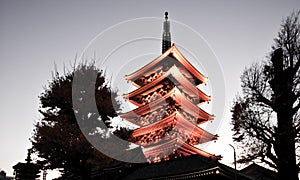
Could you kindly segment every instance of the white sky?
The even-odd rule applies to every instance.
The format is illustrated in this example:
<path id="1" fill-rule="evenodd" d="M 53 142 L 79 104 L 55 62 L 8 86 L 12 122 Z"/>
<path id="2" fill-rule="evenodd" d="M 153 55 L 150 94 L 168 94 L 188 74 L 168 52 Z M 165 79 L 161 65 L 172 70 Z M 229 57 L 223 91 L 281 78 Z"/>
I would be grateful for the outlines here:
<path id="1" fill-rule="evenodd" d="M 235 0 L 221 1 L 171 1 L 167 0 L 161 1 L 80 1 L 76 0 L 54 1 L 18 1 L 0 0 L 0 81 L 1 87 L 0 100 L 0 110 L 1 114 L 0 125 L 0 140 L 1 144 L 0 153 L 0 166 L 9 176 L 13 174 L 12 166 L 25 159 L 27 150 L 31 145 L 28 139 L 32 136 L 33 125 L 40 117 L 38 110 L 39 104 L 38 97 L 51 78 L 51 73 L 56 62 L 59 71 L 62 72 L 64 64 L 68 67 L 73 61 L 76 54 L 80 54 L 90 41 L 99 33 L 117 23 L 127 20 L 145 17 L 155 17 L 162 18 L 165 11 L 169 12 L 172 27 L 172 19 L 185 24 L 197 31 L 208 43 L 217 56 L 224 75 L 226 90 L 224 116 L 220 117 L 222 122 L 222 127 L 218 133 L 220 136 L 219 140 L 208 149 L 224 156 L 222 163 L 230 165 L 233 160 L 231 147 L 227 144 L 232 143 L 230 127 L 230 107 L 234 97 L 240 89 L 240 76 L 244 68 L 254 61 L 262 60 L 270 51 L 273 40 L 277 33 L 282 19 L 287 16 L 294 10 L 300 7 L 300 0 L 276 1 L 241 1 Z M 173 37 L 182 37 L 186 34 L 172 34 Z M 161 43 L 157 43 L 157 50 L 160 54 Z M 161 30 L 162 26 L 152 27 Z"/>

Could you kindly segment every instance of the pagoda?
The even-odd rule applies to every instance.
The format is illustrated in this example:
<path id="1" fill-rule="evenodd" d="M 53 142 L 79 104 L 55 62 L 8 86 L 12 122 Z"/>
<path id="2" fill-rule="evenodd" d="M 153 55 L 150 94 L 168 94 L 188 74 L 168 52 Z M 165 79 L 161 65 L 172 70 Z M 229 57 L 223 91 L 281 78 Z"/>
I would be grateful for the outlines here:
<path id="1" fill-rule="evenodd" d="M 164 161 L 175 158 L 197 154 L 212 160 L 219 160 L 222 156 L 217 156 L 194 146 L 216 140 L 218 136 L 210 133 L 198 126 L 214 119 L 214 116 L 199 107 L 204 103 L 208 103 L 212 98 L 197 88 L 202 84 L 207 84 L 208 78 L 199 72 L 182 54 L 175 45 L 171 45 L 170 23 L 168 20 L 168 14 L 166 11 L 163 25 L 162 54 L 151 62 L 133 73 L 124 78 L 133 84 L 137 89 L 129 93 L 124 95 L 124 98 L 138 107 L 136 109 L 120 115 L 120 117 L 140 127 L 135 129 L 131 137 L 131 141 L 142 146 L 143 152 L 145 157 L 149 163 Z"/>

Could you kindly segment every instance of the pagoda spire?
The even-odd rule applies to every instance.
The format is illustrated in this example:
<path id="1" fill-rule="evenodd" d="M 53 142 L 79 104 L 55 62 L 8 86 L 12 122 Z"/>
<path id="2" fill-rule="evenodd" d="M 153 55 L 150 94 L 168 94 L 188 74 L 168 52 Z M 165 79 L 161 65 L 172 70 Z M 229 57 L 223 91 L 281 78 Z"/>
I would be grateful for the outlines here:
<path id="1" fill-rule="evenodd" d="M 170 26 L 170 22 L 168 20 L 168 12 L 165 12 L 165 20 L 163 24 L 163 29 L 162 44 L 162 53 L 163 53 L 168 50 L 171 46 L 171 39 Z"/>

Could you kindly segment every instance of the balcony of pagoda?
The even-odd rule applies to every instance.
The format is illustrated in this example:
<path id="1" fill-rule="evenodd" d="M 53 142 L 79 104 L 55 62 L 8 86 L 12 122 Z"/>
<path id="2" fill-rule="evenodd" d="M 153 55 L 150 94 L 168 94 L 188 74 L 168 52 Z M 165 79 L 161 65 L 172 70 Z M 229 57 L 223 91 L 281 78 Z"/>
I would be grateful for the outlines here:
<path id="1" fill-rule="evenodd" d="M 181 138 L 182 140 L 194 145 L 205 143 L 214 140 L 218 139 L 218 136 L 207 132 L 192 122 L 187 119 L 180 113 L 176 111 L 166 118 L 157 122 L 137 129 L 133 132 L 132 137 L 133 142 L 145 146 L 155 143 L 160 143 L 160 141 L 167 141 L 177 136 Z"/>
<path id="2" fill-rule="evenodd" d="M 182 131 L 178 131 L 177 129 L 172 129 L 174 130 L 166 131 L 162 131 L 158 130 L 154 132 L 156 133 L 154 134 L 149 133 L 142 136 L 134 137 L 136 138 L 131 138 L 131 141 L 144 147 L 146 147 L 151 146 L 155 144 L 160 144 L 169 141 L 175 137 L 179 137 L 180 138 L 187 143 L 192 145 L 196 145 L 205 143 L 213 140 L 217 140 L 217 135 L 214 136 L 210 139 L 203 137 L 196 136 L 192 134 L 183 133 Z"/>
<path id="3" fill-rule="evenodd" d="M 177 87 L 188 100 L 195 104 L 198 104 L 202 102 L 206 102 L 211 100 L 211 97 L 202 92 L 201 90 L 196 87 L 194 83 L 189 81 L 185 76 L 181 74 L 180 70 L 174 65 L 173 67 L 169 69 L 166 73 L 161 76 L 153 81 L 153 82 L 142 87 L 128 94 L 125 94 L 124 97 L 137 106 L 141 106 L 150 103 L 150 102 L 162 97 L 163 96 L 169 92 L 175 87 Z"/>
<path id="4" fill-rule="evenodd" d="M 156 122 L 166 117 L 175 111 L 181 112 L 185 117 L 196 124 L 200 124 L 209 120 L 213 120 L 214 116 L 209 114 L 193 103 L 185 98 L 185 96 L 175 87 L 174 89 L 162 97 L 148 104 L 139 107 L 133 110 L 126 113 L 120 115 L 120 117 L 135 124 L 139 126 L 145 126 L 152 123 Z"/>
<path id="5" fill-rule="evenodd" d="M 217 160 L 221 159 L 221 156 L 217 156 L 200 149 L 189 144 L 177 137 L 169 141 L 163 143 L 157 144 L 143 148 L 143 152 L 145 156 L 149 162 L 158 162 L 162 160 L 174 159 L 175 158 L 183 156 L 189 156 L 194 154 L 198 154 L 211 159 L 213 160 Z"/>
<path id="6" fill-rule="evenodd" d="M 160 107 L 156 110 L 154 110 L 151 112 L 145 115 L 138 117 L 135 122 L 138 123 L 139 123 L 140 126 L 146 126 L 168 117 L 173 113 L 177 111 L 179 112 L 181 111 L 180 107 L 179 107 L 175 105 L 170 105 L 164 105 Z M 184 111 L 182 111 L 182 115 L 187 119 L 192 122 L 198 125 L 206 121 L 206 120 L 198 118 L 195 117 Z"/>

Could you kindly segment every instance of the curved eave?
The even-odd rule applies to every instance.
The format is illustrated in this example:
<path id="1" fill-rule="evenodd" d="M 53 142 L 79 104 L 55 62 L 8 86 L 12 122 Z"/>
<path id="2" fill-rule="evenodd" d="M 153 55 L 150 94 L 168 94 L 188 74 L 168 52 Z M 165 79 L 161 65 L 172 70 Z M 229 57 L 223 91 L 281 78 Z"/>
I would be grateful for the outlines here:
<path id="1" fill-rule="evenodd" d="M 207 152 L 201 149 L 195 147 L 183 141 L 179 138 L 174 138 L 174 139 L 161 144 L 151 146 L 143 148 L 143 153 L 144 153 L 146 157 L 153 156 L 159 156 L 161 152 L 162 153 L 167 153 L 171 150 L 175 150 L 184 152 L 189 155 L 198 154 L 205 157 L 210 158 L 213 160 L 219 160 L 223 157 L 220 156 L 217 156 L 213 154 Z"/>
<path id="2" fill-rule="evenodd" d="M 196 137 L 200 138 L 201 139 L 201 143 L 205 143 L 214 140 L 215 140 L 219 137 L 216 135 L 214 135 L 204 130 L 197 125 L 190 121 L 185 118 L 182 114 L 178 112 L 175 112 L 166 118 L 155 123 L 144 126 L 135 130 L 134 131 L 132 135 L 134 137 L 136 137 L 147 134 L 163 128 L 169 126 L 169 122 L 170 124 L 176 117 L 176 123 L 175 128 L 178 129 L 182 129 Z"/>
<path id="3" fill-rule="evenodd" d="M 174 92 L 175 96 L 174 97 L 176 103 L 181 104 L 181 108 L 185 111 L 192 115 L 197 115 L 196 117 L 203 119 L 209 120 L 213 120 L 215 116 L 208 113 L 194 104 L 183 96 L 179 90 Z"/>
<path id="4" fill-rule="evenodd" d="M 186 152 L 192 155 L 193 154 L 198 154 L 205 157 L 209 158 L 213 160 L 219 160 L 223 157 L 221 156 L 217 156 L 201 149 L 189 144 L 185 142 L 181 142 L 183 141 L 181 140 L 178 141 L 183 144 L 181 146 L 179 149 L 179 151 L 181 150 Z"/>
<path id="5" fill-rule="evenodd" d="M 124 119 L 129 122 L 133 124 L 142 127 L 140 126 L 144 126 L 143 125 L 135 120 L 136 119 L 132 117 L 128 117 L 130 118 L 120 115 L 121 118 Z M 138 118 L 137 116 L 136 118 Z"/>
<path id="6" fill-rule="evenodd" d="M 179 62 L 192 74 L 199 80 L 204 83 L 207 84 L 208 80 L 208 78 L 206 77 L 197 70 L 182 54 L 177 48 L 175 45 L 171 45 L 173 46 L 170 48 L 161 55 L 140 69 L 129 75 L 127 75 L 126 74 L 125 79 L 132 82 L 132 84 L 139 88 L 140 87 L 138 84 L 134 83 L 133 79 L 136 79 L 142 75 L 147 73 L 147 71 L 153 67 L 158 63 L 160 62 L 166 57 L 170 54 L 172 53 L 172 54 L 178 62 Z"/>
<path id="7" fill-rule="evenodd" d="M 148 104 L 144 105 L 141 106 L 133 110 L 126 113 L 120 115 L 120 117 L 126 119 L 133 118 L 137 118 L 150 112 L 151 111 L 156 110 L 159 106 L 160 104 L 165 103 L 166 103 L 165 99 L 172 97 L 175 101 L 177 103 L 182 105 L 183 111 L 187 112 L 192 115 L 201 119 L 210 120 L 214 119 L 214 115 L 211 115 L 194 104 L 190 101 L 185 98 L 180 91 L 176 87 L 171 90 L 171 91 L 160 98 Z"/>
<path id="8" fill-rule="evenodd" d="M 182 86 L 186 91 L 188 93 L 191 95 L 193 94 L 195 96 L 204 101 L 210 101 L 212 97 L 207 95 L 190 82 L 187 78 L 182 75 L 177 67 L 174 65 L 173 67 L 168 70 L 165 74 L 153 81 L 153 82 L 146 85 L 127 94 L 123 95 L 123 97 L 129 100 L 130 98 L 141 94 L 146 92 L 154 87 L 158 85 L 166 78 L 172 75 L 175 78 L 178 83 L 182 85 Z M 142 105 L 134 101 L 131 100 L 129 101 L 138 106 L 140 106 Z"/>

